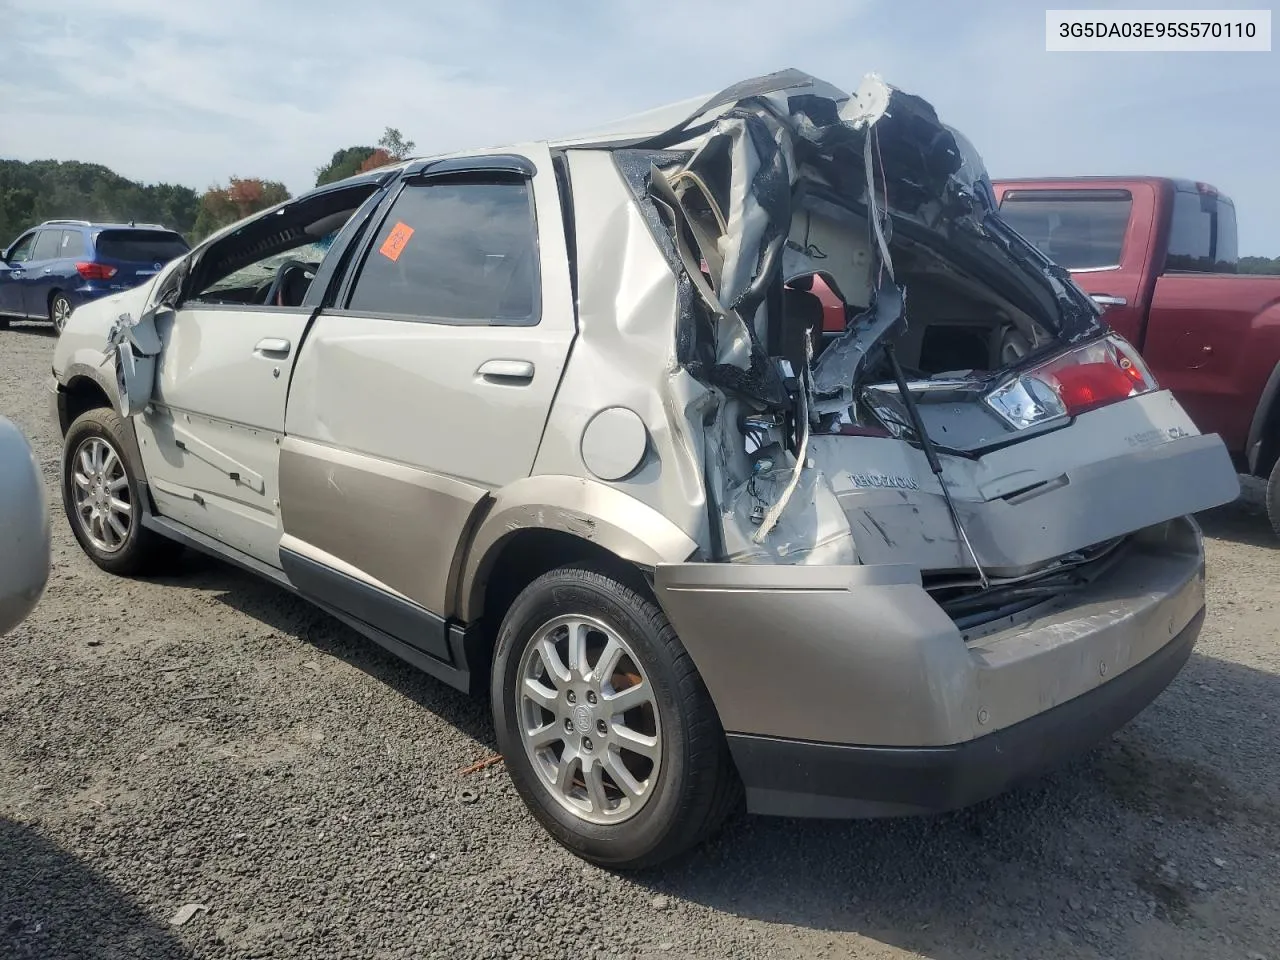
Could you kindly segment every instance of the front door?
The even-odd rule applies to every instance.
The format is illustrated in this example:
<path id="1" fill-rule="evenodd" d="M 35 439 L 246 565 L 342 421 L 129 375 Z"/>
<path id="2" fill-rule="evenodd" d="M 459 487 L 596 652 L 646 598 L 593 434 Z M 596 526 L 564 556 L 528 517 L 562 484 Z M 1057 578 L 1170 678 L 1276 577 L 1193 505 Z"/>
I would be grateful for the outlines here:
<path id="1" fill-rule="evenodd" d="M 24 313 L 32 319 L 50 317 L 50 298 L 54 285 L 53 273 L 60 255 L 62 233 L 60 229 L 46 229 L 39 232 L 21 284 L 23 293 Z"/>
<path id="2" fill-rule="evenodd" d="M 9 316 L 25 316 L 22 289 L 27 267 L 35 244 L 36 232 L 32 231 L 19 239 L 10 249 L 7 260 L 0 264 L 0 315 Z"/>
<path id="3" fill-rule="evenodd" d="M 135 366 L 118 361 L 120 370 L 135 369 L 127 405 L 135 417 L 144 465 L 157 512 L 262 562 L 279 568 L 279 451 L 292 372 L 315 308 L 309 294 L 339 228 L 376 188 L 373 182 L 321 190 L 264 213 L 224 237 L 198 249 L 163 275 L 154 293 L 155 303 L 128 333 L 142 358 Z"/>
<path id="4" fill-rule="evenodd" d="M 260 306 L 242 307 L 188 301 L 175 310 L 158 313 L 154 323 L 161 344 L 151 404 L 137 420 L 145 469 L 158 512 L 193 528 L 263 562 L 278 566 L 276 467 L 290 373 L 309 318 L 310 309 Z"/>

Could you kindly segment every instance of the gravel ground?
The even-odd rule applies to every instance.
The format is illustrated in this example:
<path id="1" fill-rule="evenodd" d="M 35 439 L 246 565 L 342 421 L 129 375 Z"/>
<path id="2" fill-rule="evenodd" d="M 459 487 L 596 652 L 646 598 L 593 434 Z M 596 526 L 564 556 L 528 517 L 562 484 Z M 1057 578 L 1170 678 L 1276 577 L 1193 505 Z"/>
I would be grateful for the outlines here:
<path id="1" fill-rule="evenodd" d="M 31 436 L 50 483 L 55 549 L 50 587 L 39 609 L 0 648 L 0 957 L 44 958 L 757 957 L 916 957 L 975 960 L 999 957 L 1280 958 L 1280 763 L 1274 731 L 1280 712 L 1280 556 L 1259 512 L 1260 490 L 1251 483 L 1242 501 L 1204 517 L 1210 562 L 1210 614 L 1197 652 L 1177 681 L 1149 710 L 1086 760 L 1024 789 L 956 815 L 897 822 L 813 823 L 737 817 L 713 844 L 662 871 L 624 877 L 586 866 L 554 845 L 527 815 L 499 766 L 469 775 L 459 771 L 493 752 L 486 709 L 418 674 L 301 601 L 216 562 L 189 556 L 170 579 L 128 582 L 99 572 L 78 550 L 53 493 L 59 445 L 41 396 L 54 340 L 41 326 L 17 325 L 0 335 L 0 410 Z M 206 907 L 179 926 L 170 921 L 191 903 Z"/>

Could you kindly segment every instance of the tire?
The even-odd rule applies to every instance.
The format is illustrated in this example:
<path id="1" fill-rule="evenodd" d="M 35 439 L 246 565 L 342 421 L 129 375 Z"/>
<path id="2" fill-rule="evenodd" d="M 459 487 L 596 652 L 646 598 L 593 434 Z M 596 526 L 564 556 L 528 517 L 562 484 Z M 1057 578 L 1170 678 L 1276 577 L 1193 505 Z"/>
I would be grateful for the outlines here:
<path id="1" fill-rule="evenodd" d="M 49 319 L 53 326 L 56 333 L 60 335 L 64 328 L 72 312 L 72 307 L 68 298 L 62 292 L 56 292 L 50 297 L 49 308 Z"/>
<path id="2" fill-rule="evenodd" d="M 567 566 L 541 576 L 520 593 L 502 621 L 493 666 L 491 700 L 498 746 L 517 791 L 537 820 L 566 848 L 587 861 L 609 868 L 640 869 L 669 859 L 708 839 L 738 804 L 742 793 L 723 731 L 705 685 L 661 609 L 634 585 L 588 569 Z M 567 627 L 555 626 L 566 619 L 585 624 L 583 648 L 590 670 L 569 670 Z M 609 678 L 584 681 L 600 668 L 611 637 L 625 650 L 612 664 Z M 552 682 L 542 640 L 551 630 L 561 679 Z M 640 705 L 612 714 L 607 697 L 621 693 Z M 552 782 L 567 760 L 573 773 L 566 791 Z M 538 701 L 526 695 L 526 678 L 540 673 Z M 643 742 L 655 759 L 649 761 L 625 745 Z M 551 692 L 554 711 L 543 705 Z M 630 793 L 619 785 L 630 779 Z"/>
<path id="3" fill-rule="evenodd" d="M 142 526 L 143 493 L 133 452 L 135 448 L 119 415 L 109 408 L 96 408 L 83 414 L 72 423 L 64 440 L 61 476 L 61 490 L 65 513 L 74 535 L 87 555 L 100 569 L 123 576 L 162 572 L 174 565 L 182 546 Z M 104 507 L 115 517 L 118 525 L 107 522 L 103 511 Z M 111 503 L 122 503 L 129 509 L 123 512 Z M 95 514 L 101 519 L 96 524 L 89 518 Z"/>
<path id="4" fill-rule="evenodd" d="M 0 330 L 5 330 L 9 329 L 10 323 L 10 319 L 7 317 L 0 317 Z"/>
<path id="5" fill-rule="evenodd" d="M 1280 459 L 1273 467 L 1268 480 L 1266 490 L 1266 502 L 1267 514 L 1274 533 L 1280 537 Z"/>

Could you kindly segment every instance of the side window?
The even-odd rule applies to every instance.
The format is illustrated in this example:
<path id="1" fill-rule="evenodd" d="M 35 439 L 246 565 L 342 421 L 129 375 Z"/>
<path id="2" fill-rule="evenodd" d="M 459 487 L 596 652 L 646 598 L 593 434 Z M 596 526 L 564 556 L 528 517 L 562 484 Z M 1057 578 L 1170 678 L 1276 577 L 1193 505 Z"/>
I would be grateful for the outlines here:
<path id="1" fill-rule="evenodd" d="M 375 237 L 357 278 L 346 309 L 356 312 L 429 319 L 529 324 L 538 322 L 540 307 L 539 264 L 532 191 L 526 179 L 494 180 L 491 175 L 482 179 L 466 176 L 405 186 Z"/>
<path id="2" fill-rule="evenodd" d="M 37 234 L 33 232 L 22 238 L 15 244 L 10 253 L 9 258 L 9 262 L 16 263 L 25 262 L 31 259 L 31 255 Z"/>
<path id="3" fill-rule="evenodd" d="M 1124 190 L 1011 190 L 1006 192 L 999 213 L 1015 230 L 1052 260 L 1069 270 L 1100 269 L 1119 265 L 1132 205 L 1131 193 Z"/>
<path id="4" fill-rule="evenodd" d="M 33 260 L 40 261 L 57 259 L 60 255 L 61 238 L 62 234 L 60 230 L 42 230 L 38 235 L 32 256 Z"/>
<path id="5" fill-rule="evenodd" d="M 1236 272 L 1237 262 L 1235 210 L 1231 202 L 1215 194 L 1176 190 L 1174 196 L 1166 265 L 1166 270 L 1178 272 Z"/>
<path id="6" fill-rule="evenodd" d="M 74 230 L 67 230 L 62 232 L 61 241 L 60 258 L 80 258 L 87 256 L 87 247 L 83 234 Z"/>

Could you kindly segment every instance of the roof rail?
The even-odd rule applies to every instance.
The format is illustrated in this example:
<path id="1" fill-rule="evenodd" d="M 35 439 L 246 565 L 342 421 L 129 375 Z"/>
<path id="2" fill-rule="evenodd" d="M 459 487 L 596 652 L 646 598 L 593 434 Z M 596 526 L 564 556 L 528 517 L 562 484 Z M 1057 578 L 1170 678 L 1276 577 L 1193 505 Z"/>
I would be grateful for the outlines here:
<path id="1" fill-rule="evenodd" d="M 72 219 L 52 219 L 43 222 L 40 226 L 55 225 L 70 225 L 89 226 L 93 225 L 89 221 Z"/>

